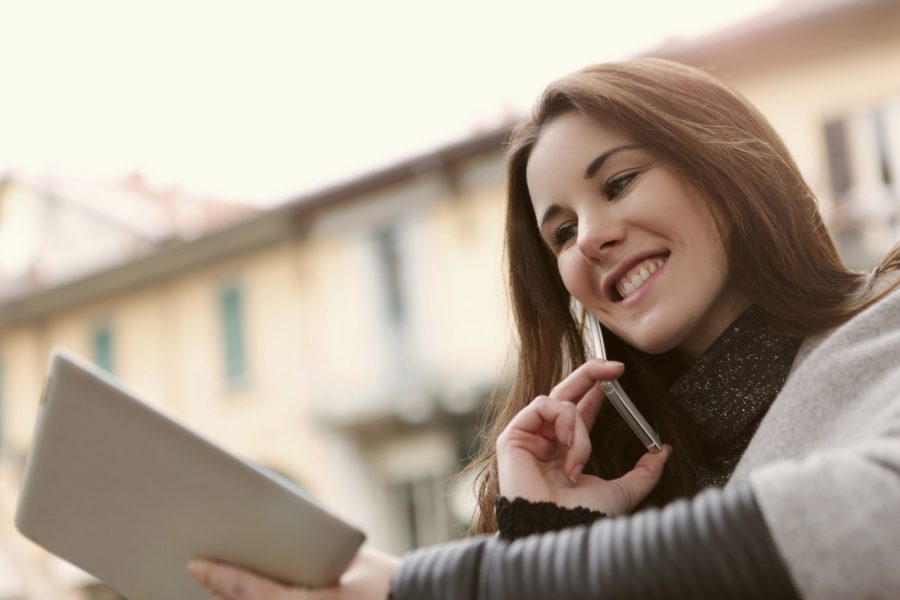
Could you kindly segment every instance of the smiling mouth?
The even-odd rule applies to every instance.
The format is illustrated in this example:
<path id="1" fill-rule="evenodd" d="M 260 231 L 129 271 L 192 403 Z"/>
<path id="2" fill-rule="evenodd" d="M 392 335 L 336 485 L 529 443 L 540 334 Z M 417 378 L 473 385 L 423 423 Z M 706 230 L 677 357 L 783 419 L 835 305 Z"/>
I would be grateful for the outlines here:
<path id="1" fill-rule="evenodd" d="M 657 270 L 665 263 L 670 255 L 666 254 L 647 258 L 630 269 L 626 275 L 616 282 L 613 288 L 618 295 L 617 301 L 623 300 L 636 293 Z"/>

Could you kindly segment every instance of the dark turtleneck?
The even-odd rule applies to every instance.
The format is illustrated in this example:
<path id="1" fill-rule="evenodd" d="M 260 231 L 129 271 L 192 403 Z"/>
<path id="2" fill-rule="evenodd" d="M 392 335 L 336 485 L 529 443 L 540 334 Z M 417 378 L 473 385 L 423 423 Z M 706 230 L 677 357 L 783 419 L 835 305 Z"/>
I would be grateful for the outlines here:
<path id="1" fill-rule="evenodd" d="M 670 390 L 671 400 L 694 426 L 706 462 L 698 466 L 698 489 L 725 485 L 767 411 L 784 384 L 802 340 L 776 333 L 769 316 L 753 306 L 731 324 L 676 382 Z M 546 502 L 534 503 L 521 499 L 509 500 L 498 495 L 496 506 L 496 514 L 501 537 L 508 539 L 590 522 L 605 515 L 584 508 L 568 509 Z"/>
<path id="2" fill-rule="evenodd" d="M 752 306 L 729 326 L 680 378 L 670 390 L 672 401 L 694 426 L 707 463 L 700 465 L 698 487 L 723 486 L 728 480 L 765 414 L 784 384 L 802 340 L 776 333 L 767 314 Z"/>

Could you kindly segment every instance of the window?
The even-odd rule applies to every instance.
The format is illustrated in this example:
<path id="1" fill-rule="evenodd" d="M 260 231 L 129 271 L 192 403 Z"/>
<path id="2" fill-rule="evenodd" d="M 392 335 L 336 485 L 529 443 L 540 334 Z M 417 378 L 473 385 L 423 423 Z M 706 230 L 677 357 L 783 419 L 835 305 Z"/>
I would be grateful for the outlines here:
<path id="1" fill-rule="evenodd" d="M 900 105 L 900 95 L 839 115 L 822 125 L 834 211 L 830 225 L 844 262 L 852 269 L 867 269 L 874 265 L 895 242 L 900 231 Z"/>
<path id="2" fill-rule="evenodd" d="M 873 106 L 865 110 L 854 111 L 823 123 L 823 130 L 832 195 L 835 201 L 840 204 L 851 202 L 874 195 L 892 194 L 891 188 L 896 185 L 900 158 L 896 155 L 900 144 L 900 100 Z"/>
<path id="3" fill-rule="evenodd" d="M 403 292 L 403 284 L 401 266 L 401 255 L 397 230 L 393 227 L 386 227 L 375 233 L 374 244 L 378 263 L 381 273 L 388 316 L 395 325 L 401 325 L 405 318 L 406 309 Z"/>
<path id="4" fill-rule="evenodd" d="M 831 187 L 833 196 L 836 202 L 842 201 L 851 186 L 851 174 L 846 122 L 838 118 L 825 123 L 824 130 L 829 169 Z"/>
<path id="5" fill-rule="evenodd" d="M 874 109 L 871 116 L 871 121 L 874 132 L 874 141 L 877 154 L 878 169 L 880 178 L 882 183 L 888 186 L 896 182 L 896 177 L 892 143 L 890 132 L 890 127 L 888 109 L 884 106 L 879 106 Z"/>
<path id="6" fill-rule="evenodd" d="M 107 324 L 100 324 L 94 327 L 93 338 L 93 354 L 94 362 L 100 367 L 110 373 L 114 373 L 114 361 L 113 356 L 114 352 L 113 339 L 113 333 L 111 327 Z"/>
<path id="7" fill-rule="evenodd" d="M 247 372 L 247 366 L 245 342 L 245 330 L 243 316 L 243 302 L 241 288 L 235 284 L 228 284 L 221 289 L 219 296 L 222 330 L 224 368 L 225 376 L 228 382 L 235 383 L 242 381 L 245 377 Z"/>

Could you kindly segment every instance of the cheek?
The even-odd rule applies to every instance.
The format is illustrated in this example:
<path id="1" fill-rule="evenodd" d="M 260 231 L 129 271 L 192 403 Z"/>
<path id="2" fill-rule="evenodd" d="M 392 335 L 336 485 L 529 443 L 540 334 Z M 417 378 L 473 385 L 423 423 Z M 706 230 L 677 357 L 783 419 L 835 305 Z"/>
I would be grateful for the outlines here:
<path id="1" fill-rule="evenodd" d="M 578 252 L 567 252 L 560 255 L 557 262 L 560 275 L 566 288 L 573 297 L 582 302 L 586 299 L 597 293 L 596 285 L 591 276 L 591 270 L 590 266 Z"/>
<path id="2" fill-rule="evenodd" d="M 695 198 L 692 203 L 693 210 L 695 217 L 688 228 L 690 237 L 697 240 L 706 256 L 717 266 L 724 264 L 726 252 L 724 245 L 724 240 L 711 209 L 704 201 Z"/>
<path id="3" fill-rule="evenodd" d="M 700 249 L 702 255 L 706 257 L 707 263 L 711 272 L 719 276 L 727 276 L 728 270 L 728 264 L 727 255 L 724 242 L 713 222 L 701 233 L 705 235 L 704 243 Z"/>

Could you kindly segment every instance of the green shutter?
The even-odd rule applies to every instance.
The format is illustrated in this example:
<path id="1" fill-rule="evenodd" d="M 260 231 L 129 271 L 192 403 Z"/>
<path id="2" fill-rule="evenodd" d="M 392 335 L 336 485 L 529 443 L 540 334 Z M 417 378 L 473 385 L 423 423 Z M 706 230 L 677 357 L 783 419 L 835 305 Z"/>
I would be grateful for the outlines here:
<path id="1" fill-rule="evenodd" d="M 242 294 L 239 287 L 232 285 L 222 289 L 220 293 L 220 307 L 222 318 L 225 374 L 227 379 L 233 382 L 241 380 L 246 374 L 246 357 Z"/>
<path id="2" fill-rule="evenodd" d="M 94 360 L 96 364 L 110 373 L 114 373 L 113 348 L 113 336 L 111 328 L 107 325 L 99 325 L 94 330 L 93 340 Z"/>

